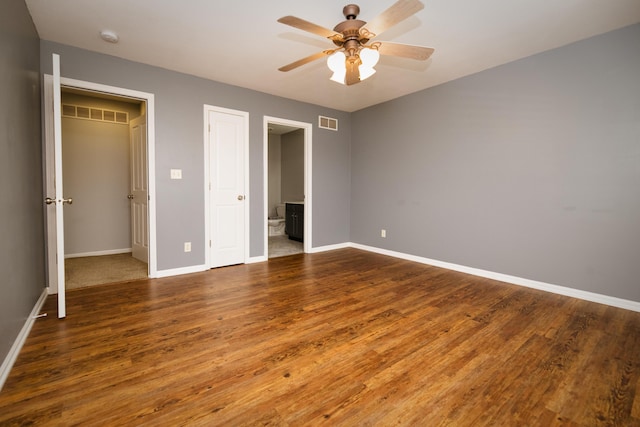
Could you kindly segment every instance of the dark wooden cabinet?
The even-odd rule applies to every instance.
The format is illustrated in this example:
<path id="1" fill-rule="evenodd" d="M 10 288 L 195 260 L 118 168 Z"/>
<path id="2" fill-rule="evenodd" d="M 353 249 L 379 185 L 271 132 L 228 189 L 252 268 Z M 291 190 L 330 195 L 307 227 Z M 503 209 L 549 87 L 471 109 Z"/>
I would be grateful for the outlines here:
<path id="1" fill-rule="evenodd" d="M 286 203 L 286 207 L 285 230 L 290 239 L 302 242 L 304 234 L 304 204 L 292 203 Z"/>

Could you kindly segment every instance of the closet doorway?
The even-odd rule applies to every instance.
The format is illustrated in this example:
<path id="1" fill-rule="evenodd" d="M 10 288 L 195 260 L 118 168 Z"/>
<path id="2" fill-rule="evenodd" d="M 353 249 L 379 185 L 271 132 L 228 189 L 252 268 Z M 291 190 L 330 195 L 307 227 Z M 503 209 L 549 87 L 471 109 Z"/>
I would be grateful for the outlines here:
<path id="1" fill-rule="evenodd" d="M 155 253 L 155 221 L 153 197 L 154 157 L 154 145 L 153 94 L 70 79 L 62 78 L 62 94 L 60 119 L 62 123 L 62 179 L 64 190 L 74 201 L 65 208 L 64 234 L 65 240 L 64 260 L 67 285 L 58 283 L 57 276 L 55 241 L 55 229 L 50 222 L 51 218 L 47 214 L 47 256 L 49 293 L 58 293 L 59 286 L 71 288 L 123 281 L 154 276 L 156 272 Z M 53 165 L 55 158 L 53 147 L 53 77 L 45 74 L 45 166 L 47 193 L 51 192 L 54 184 Z M 132 251 L 136 249 L 138 259 L 132 262 Z"/>
<path id="2" fill-rule="evenodd" d="M 65 276 L 67 289 L 139 279 L 148 277 L 147 199 L 146 146 L 146 106 L 144 101 L 72 88 L 63 87 L 61 96 L 62 104 L 62 131 L 63 183 L 66 194 L 73 195 L 74 203 L 65 209 Z"/>

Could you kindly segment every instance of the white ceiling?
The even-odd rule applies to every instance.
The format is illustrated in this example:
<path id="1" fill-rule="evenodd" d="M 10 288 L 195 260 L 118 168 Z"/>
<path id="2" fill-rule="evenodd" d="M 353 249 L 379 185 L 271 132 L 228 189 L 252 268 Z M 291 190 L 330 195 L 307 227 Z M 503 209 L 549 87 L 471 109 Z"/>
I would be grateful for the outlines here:
<path id="1" fill-rule="evenodd" d="M 629 25 L 640 22 L 640 0 L 422 0 L 425 8 L 412 17 L 390 29 L 375 39 L 433 47 L 436 51 L 427 62 L 382 56 L 374 77 L 353 86 L 343 86 L 329 80 L 331 73 L 322 59 L 286 73 L 276 70 L 281 66 L 333 46 L 329 40 L 278 23 L 277 19 L 286 15 L 293 15 L 330 29 L 343 20 L 342 10 L 348 0 L 301 1 L 297 0 L 54 0 L 26 0 L 40 38 L 284 97 L 350 112 L 540 52 Z M 359 1 L 361 12 L 358 18 L 367 22 L 389 7 L 395 0 Z M 98 34 L 105 29 L 114 30 L 121 37 L 118 44 L 106 43 Z"/>

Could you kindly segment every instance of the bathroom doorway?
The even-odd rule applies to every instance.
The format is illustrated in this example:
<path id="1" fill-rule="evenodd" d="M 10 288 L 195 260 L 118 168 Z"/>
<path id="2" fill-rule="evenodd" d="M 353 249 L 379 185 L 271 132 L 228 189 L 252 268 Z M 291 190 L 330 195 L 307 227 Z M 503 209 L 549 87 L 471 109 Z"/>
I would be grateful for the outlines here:
<path id="1" fill-rule="evenodd" d="M 309 252 L 311 247 L 311 185 L 310 181 L 311 147 L 311 124 L 280 119 L 265 117 L 265 141 L 264 145 L 265 155 L 265 255 L 269 258 Z"/>

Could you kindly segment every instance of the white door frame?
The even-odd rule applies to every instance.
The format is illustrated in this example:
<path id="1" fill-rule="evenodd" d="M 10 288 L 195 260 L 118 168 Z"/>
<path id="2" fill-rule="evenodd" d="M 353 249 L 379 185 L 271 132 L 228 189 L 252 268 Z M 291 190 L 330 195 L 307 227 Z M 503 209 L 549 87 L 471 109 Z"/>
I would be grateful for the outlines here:
<path id="1" fill-rule="evenodd" d="M 210 205 L 211 201 L 210 190 L 210 175 L 211 171 L 210 156 L 209 125 L 209 113 L 214 112 L 243 116 L 245 126 L 244 133 L 244 195 L 245 199 L 244 208 L 244 263 L 248 263 L 250 251 L 250 206 L 251 200 L 249 194 L 249 113 L 244 111 L 236 110 L 215 106 L 205 104 L 203 108 L 204 172 L 205 228 L 205 263 L 206 269 L 210 269 L 212 264 L 212 249 L 208 241 L 212 239 L 210 222 L 211 216 L 211 212 Z"/>
<path id="2" fill-rule="evenodd" d="M 148 206 L 149 246 L 149 254 L 148 273 L 151 278 L 157 277 L 156 223 L 155 184 L 155 117 L 154 94 L 96 83 L 61 77 L 60 82 L 62 87 L 80 89 L 146 101 L 147 129 L 147 160 L 148 164 L 147 173 L 149 197 Z M 48 108 L 45 108 L 44 114 L 53 121 L 53 111 Z M 52 82 L 51 76 L 45 75 L 45 85 L 50 78 Z M 58 290 L 49 289 L 49 293 L 54 293 Z"/>
<path id="3" fill-rule="evenodd" d="M 305 253 L 310 253 L 312 249 L 312 168 L 312 131 L 313 125 L 310 123 L 302 122 L 268 116 L 264 116 L 263 125 L 263 154 L 264 210 L 263 214 L 264 240 L 264 258 L 268 260 L 268 171 L 268 133 L 269 123 L 282 125 L 299 128 L 304 130 L 304 218 L 304 226 L 303 249 Z"/>

